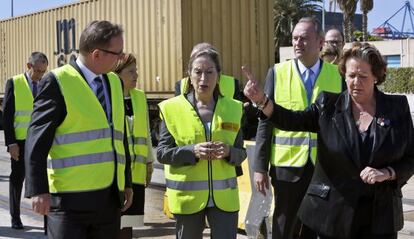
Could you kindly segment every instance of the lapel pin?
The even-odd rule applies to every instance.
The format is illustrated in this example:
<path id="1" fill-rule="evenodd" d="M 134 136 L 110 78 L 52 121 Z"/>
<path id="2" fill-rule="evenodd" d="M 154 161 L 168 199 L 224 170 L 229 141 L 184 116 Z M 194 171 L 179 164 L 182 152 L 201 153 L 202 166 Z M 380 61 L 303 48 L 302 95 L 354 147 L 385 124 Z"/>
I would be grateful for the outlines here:
<path id="1" fill-rule="evenodd" d="M 381 127 L 388 126 L 389 126 L 391 122 L 390 121 L 389 119 L 382 118 L 378 118 L 377 121 L 377 125 L 378 123 Z"/>

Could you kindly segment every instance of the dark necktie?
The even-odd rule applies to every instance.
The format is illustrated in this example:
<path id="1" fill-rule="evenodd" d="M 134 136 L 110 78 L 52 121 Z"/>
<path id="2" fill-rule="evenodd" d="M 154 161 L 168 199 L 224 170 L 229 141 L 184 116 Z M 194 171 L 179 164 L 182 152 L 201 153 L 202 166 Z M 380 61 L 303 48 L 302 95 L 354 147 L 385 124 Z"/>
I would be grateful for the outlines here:
<path id="1" fill-rule="evenodd" d="M 313 86 L 312 81 L 313 72 L 309 67 L 305 72 L 305 76 L 304 80 L 305 86 L 306 91 L 308 100 L 310 102 L 312 95 Z"/>
<path id="2" fill-rule="evenodd" d="M 99 76 L 95 78 L 94 81 L 96 85 L 96 95 L 101 105 L 104 110 L 106 116 L 107 110 L 104 91 L 102 80 Z"/>
<path id="3" fill-rule="evenodd" d="M 33 97 L 36 97 L 37 95 L 37 82 L 36 81 L 32 81 L 32 93 Z"/>

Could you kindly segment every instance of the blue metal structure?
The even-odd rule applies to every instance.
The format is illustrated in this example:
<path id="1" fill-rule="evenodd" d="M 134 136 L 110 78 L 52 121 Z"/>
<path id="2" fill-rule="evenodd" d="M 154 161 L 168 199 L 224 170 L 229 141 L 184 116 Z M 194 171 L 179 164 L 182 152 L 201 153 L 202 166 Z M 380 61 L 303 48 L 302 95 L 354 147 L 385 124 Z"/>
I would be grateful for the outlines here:
<path id="1" fill-rule="evenodd" d="M 406 0 L 404 5 L 381 25 L 373 30 L 372 34 L 387 39 L 397 39 L 410 38 L 414 38 L 414 10 L 412 6 L 408 0 Z M 402 24 L 400 30 L 393 26 L 389 21 L 393 18 L 399 13 L 401 12 L 402 10 L 404 14 Z M 405 31 L 405 25 L 407 17 L 408 15 L 409 26 L 411 26 L 411 31 Z"/>

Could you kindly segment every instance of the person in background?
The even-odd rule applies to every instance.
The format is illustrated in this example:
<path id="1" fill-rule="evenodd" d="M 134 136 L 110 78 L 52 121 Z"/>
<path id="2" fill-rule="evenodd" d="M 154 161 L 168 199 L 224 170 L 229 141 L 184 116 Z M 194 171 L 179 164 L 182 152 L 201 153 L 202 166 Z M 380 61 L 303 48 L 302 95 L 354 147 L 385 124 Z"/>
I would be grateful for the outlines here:
<path id="1" fill-rule="evenodd" d="M 176 220 L 176 237 L 180 239 L 202 239 L 206 216 L 211 229 L 211 238 L 226 239 L 235 239 L 237 235 L 237 228 L 239 204 L 236 169 L 246 157 L 241 129 L 243 110 L 242 103 L 229 97 L 225 97 L 220 93 L 219 80 L 221 69 L 218 51 L 212 46 L 200 48 L 196 45 L 193 49 L 188 65 L 188 72 L 191 82 L 186 92 L 159 104 L 161 121 L 160 129 L 160 139 L 157 149 L 157 158 L 159 162 L 165 164 L 165 173 L 169 208 Z"/>
<path id="2" fill-rule="evenodd" d="M 28 126 L 30 121 L 33 108 L 33 102 L 38 92 L 37 87 L 38 83 L 47 70 L 48 64 L 48 60 L 45 54 L 40 52 L 32 52 L 26 64 L 27 70 L 25 73 L 14 76 L 6 82 L 5 94 L 3 104 L 3 123 L 5 140 L 5 144 L 11 157 L 11 172 L 9 182 L 9 204 L 11 219 L 11 227 L 14 229 L 23 229 L 23 225 L 20 216 L 20 206 L 22 189 L 25 176 L 24 161 L 24 149 Z"/>
<path id="3" fill-rule="evenodd" d="M 340 59 L 340 55 L 342 50 L 339 50 L 337 46 L 329 44 L 325 44 L 322 49 L 320 53 L 320 57 L 323 61 L 336 65 L 338 65 Z"/>
<path id="4" fill-rule="evenodd" d="M 129 148 L 129 152 L 131 156 L 131 167 L 132 179 L 133 199 L 131 207 L 126 211 L 122 213 L 121 222 L 121 232 L 119 238 L 123 239 L 132 238 L 132 228 L 143 226 L 144 216 L 145 189 L 150 183 L 153 170 L 153 159 L 151 137 L 150 135 L 147 102 L 145 94 L 142 90 L 136 89 L 138 76 L 137 69 L 137 62 L 135 56 L 131 54 L 126 54 L 118 63 L 114 71 L 123 82 L 124 102 L 128 134 Z"/>
<path id="5" fill-rule="evenodd" d="M 254 181 L 256 189 L 264 194 L 269 186 L 268 174 L 270 174 L 275 197 L 275 206 L 272 227 L 272 237 L 277 239 L 306 238 L 316 238 L 316 235 L 297 219 L 297 212 L 313 174 L 314 166 L 316 159 L 316 135 L 308 132 L 293 132 L 276 129 L 268 121 L 260 120 L 256 136 L 255 160 L 253 164 L 254 174 Z M 323 32 L 318 21 L 313 18 L 307 17 L 299 20 L 292 33 L 292 41 L 295 59 L 277 64 L 269 69 L 265 82 L 265 92 L 267 98 L 285 106 L 290 109 L 302 110 L 314 102 L 318 94 L 322 91 L 340 92 L 342 88 L 342 80 L 339 74 L 337 66 L 323 61 L 318 57 L 324 41 Z M 257 106 L 260 110 L 267 105 L 269 101 L 258 101 Z"/>
<path id="6" fill-rule="evenodd" d="M 110 72 L 115 66 L 118 60 L 123 57 L 123 29 L 119 26 L 107 21 L 91 21 L 82 32 L 79 41 L 80 57 L 68 64 L 53 70 L 43 77 L 39 86 L 39 93 L 35 100 L 25 148 L 26 184 L 25 196 L 31 198 L 34 212 L 47 216 L 48 237 L 55 239 L 77 238 L 100 239 L 118 238 L 120 225 L 120 210 L 124 211 L 131 205 L 133 194 L 131 183 L 130 158 L 126 132 L 122 82 L 116 74 Z"/>
<path id="7" fill-rule="evenodd" d="M 345 44 L 344 37 L 343 33 L 338 29 L 334 28 L 330 28 L 327 32 L 326 30 L 325 36 L 324 45 L 331 45 L 338 49 L 339 51 L 339 55 L 341 58 L 343 50 Z"/>
<path id="8" fill-rule="evenodd" d="M 287 109 L 272 101 L 262 108 L 261 118 L 284 130 L 309 131 L 318 133 L 317 148 L 318 159 L 313 177 L 299 210 L 298 214 L 303 223 L 318 233 L 320 239 L 352 239 L 356 238 L 397 239 L 397 232 L 403 228 L 402 194 L 401 189 L 414 173 L 414 130 L 407 98 L 399 95 L 386 95 L 376 87 L 386 80 L 386 63 L 377 49 L 368 43 L 354 43 L 351 48 L 345 51 L 339 65 L 340 73 L 346 78 L 347 90 L 341 93 L 322 92 L 316 101 L 304 110 L 295 111 Z M 266 100 L 266 96 L 250 72 L 243 70 L 249 80 L 243 92 L 254 102 Z"/>

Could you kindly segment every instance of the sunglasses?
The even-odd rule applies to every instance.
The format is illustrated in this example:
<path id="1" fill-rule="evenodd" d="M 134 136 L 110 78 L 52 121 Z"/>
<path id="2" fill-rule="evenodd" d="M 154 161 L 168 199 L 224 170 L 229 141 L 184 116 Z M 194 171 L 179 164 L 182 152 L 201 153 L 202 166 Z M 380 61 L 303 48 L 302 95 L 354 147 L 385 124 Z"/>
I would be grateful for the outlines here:
<path id="1" fill-rule="evenodd" d="M 122 49 L 120 52 L 116 52 L 104 49 L 98 48 L 97 49 L 106 53 L 112 54 L 117 56 L 119 57 L 124 56 L 124 53 Z"/>

